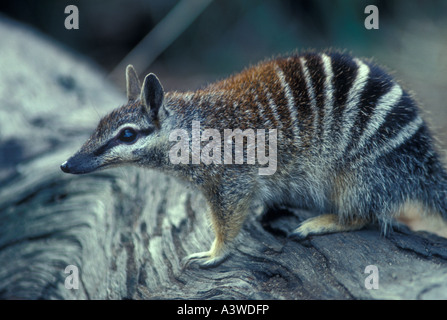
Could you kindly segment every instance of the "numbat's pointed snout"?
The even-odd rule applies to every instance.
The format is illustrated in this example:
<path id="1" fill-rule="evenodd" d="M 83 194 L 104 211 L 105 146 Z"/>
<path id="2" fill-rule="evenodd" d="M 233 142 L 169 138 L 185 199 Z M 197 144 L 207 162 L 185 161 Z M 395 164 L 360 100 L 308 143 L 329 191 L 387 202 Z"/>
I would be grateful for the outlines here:
<path id="1" fill-rule="evenodd" d="M 66 173 L 70 173 L 70 169 L 68 165 L 68 162 L 66 161 L 63 163 L 62 163 L 60 167 L 62 171 Z"/>

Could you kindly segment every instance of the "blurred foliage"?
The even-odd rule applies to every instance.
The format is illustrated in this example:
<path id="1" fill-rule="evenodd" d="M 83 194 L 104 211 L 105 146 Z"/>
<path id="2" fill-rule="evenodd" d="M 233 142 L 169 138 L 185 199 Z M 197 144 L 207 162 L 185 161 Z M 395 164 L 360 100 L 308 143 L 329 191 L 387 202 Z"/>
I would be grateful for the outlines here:
<path id="1" fill-rule="evenodd" d="M 173 69 L 184 69 L 184 63 L 216 73 L 226 72 L 275 54 L 293 51 L 298 48 L 324 48 L 328 47 L 347 48 L 366 55 L 372 50 L 381 46 L 396 29 L 403 28 L 414 20 L 444 21 L 447 10 L 447 1 L 443 0 L 422 1 L 335 0 L 215 0 L 205 10 L 176 40 L 159 58 L 157 62 L 169 65 Z M 91 57 L 107 70 L 111 70 L 178 2 L 173 0 L 133 0 L 129 1 L 117 0 L 22 0 L 1 2 L 0 11 L 16 19 L 27 22 L 70 47 Z M 64 25 L 64 8 L 70 4 L 78 5 L 80 15 L 80 30 L 65 30 Z M 380 30 L 366 30 L 363 25 L 365 17 L 364 8 L 371 3 L 380 9 Z"/>
<path id="2" fill-rule="evenodd" d="M 447 108 L 443 105 L 447 98 L 447 22 L 447 1 L 441 0 L 240 0 L 214 0 L 158 57 L 153 63 L 147 65 L 146 70 L 138 70 L 141 76 L 149 71 L 154 72 L 161 78 L 167 90 L 178 90 L 193 89 L 237 71 L 260 60 L 296 50 L 330 48 L 345 49 L 358 56 L 373 57 L 381 64 L 389 66 L 408 87 L 417 91 L 419 100 L 423 101 L 436 116 L 434 123 L 441 134 L 447 137 L 447 128 L 444 124 L 447 117 Z M 24 0 L 14 1 L 0 1 L 0 12 L 8 16 L 31 25 L 73 50 L 89 57 L 108 72 L 112 71 L 135 46 L 164 19 L 180 1 L 174 0 Z M 64 29 L 65 7 L 71 4 L 78 6 L 80 18 L 80 30 L 68 30 Z M 378 6 L 380 22 L 379 30 L 368 30 L 364 27 L 365 7 L 371 4 Z"/>

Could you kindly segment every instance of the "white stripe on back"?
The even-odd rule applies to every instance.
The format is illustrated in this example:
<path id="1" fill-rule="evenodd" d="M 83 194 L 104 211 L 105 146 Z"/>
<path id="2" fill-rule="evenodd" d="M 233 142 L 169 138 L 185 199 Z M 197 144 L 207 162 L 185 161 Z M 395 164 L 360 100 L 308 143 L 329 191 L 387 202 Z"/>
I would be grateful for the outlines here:
<path id="1" fill-rule="evenodd" d="M 254 94 L 254 102 L 256 105 L 257 106 L 260 118 L 262 119 L 264 124 L 268 121 L 264 114 L 263 107 L 259 101 L 258 98 L 257 94 Z"/>
<path id="2" fill-rule="evenodd" d="M 354 61 L 358 66 L 356 78 L 352 86 L 349 91 L 343 116 L 342 125 L 342 136 L 339 142 L 339 157 L 343 157 L 346 149 L 348 145 L 351 141 L 351 134 L 354 123 L 359 110 L 359 106 L 360 98 L 366 85 L 367 84 L 370 70 L 369 67 L 360 60 L 354 57 Z"/>
<path id="3" fill-rule="evenodd" d="M 330 136 L 333 120 L 334 95 L 333 82 L 333 73 L 331 61 L 331 58 L 325 54 L 322 54 L 321 57 L 323 64 L 324 71 L 325 75 L 324 88 L 324 115 L 323 124 L 324 128 L 323 135 L 323 144 L 327 147 L 331 146 Z"/>
<path id="4" fill-rule="evenodd" d="M 278 78 L 280 82 L 281 86 L 284 91 L 290 116 L 291 117 L 292 127 L 293 133 L 296 141 L 300 140 L 299 139 L 299 128 L 297 110 L 296 110 L 294 98 L 289 85 L 285 78 L 284 74 L 282 70 L 279 66 L 275 65 L 275 70 Z"/>
<path id="5" fill-rule="evenodd" d="M 351 155 L 362 149 L 367 141 L 369 139 L 377 132 L 385 120 L 386 116 L 399 101 L 401 99 L 403 91 L 401 87 L 396 83 L 390 90 L 379 99 L 365 129 L 360 137 L 358 142 L 358 146 L 356 149 L 352 149 L 350 153 Z"/>
<path id="6" fill-rule="evenodd" d="M 314 119 L 313 124 L 315 132 L 313 141 L 315 142 L 317 138 L 317 134 L 318 130 L 317 131 L 319 120 L 319 115 L 316 102 L 315 93 L 313 89 L 312 82 L 309 72 L 309 71 L 306 65 L 306 59 L 302 57 L 300 57 L 300 61 L 302 68 L 304 77 L 306 84 L 308 94 L 310 101 L 310 105 L 314 115 Z"/>
<path id="7" fill-rule="evenodd" d="M 269 103 L 269 106 L 273 114 L 275 119 L 277 122 L 277 127 L 283 127 L 277 108 L 277 106 L 273 100 L 270 91 L 269 91 L 267 86 L 263 83 L 261 83 Z"/>
<path id="8" fill-rule="evenodd" d="M 382 146 L 376 146 L 375 151 L 369 155 L 361 159 L 360 162 L 371 161 L 376 159 L 381 156 L 385 155 L 393 150 L 397 148 L 409 139 L 419 130 L 423 123 L 423 119 L 419 116 L 415 116 L 417 117 L 401 129 L 397 135 L 388 139 Z"/>

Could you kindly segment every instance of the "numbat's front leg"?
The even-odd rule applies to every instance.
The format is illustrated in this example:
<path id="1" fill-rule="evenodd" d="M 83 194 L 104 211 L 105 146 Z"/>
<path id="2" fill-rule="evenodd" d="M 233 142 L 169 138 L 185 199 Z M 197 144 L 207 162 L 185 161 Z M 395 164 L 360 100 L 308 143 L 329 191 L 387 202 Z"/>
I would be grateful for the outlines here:
<path id="1" fill-rule="evenodd" d="M 212 224 L 215 235 L 215 239 L 209 251 L 201 252 L 189 255 L 182 260 L 185 267 L 186 267 L 192 264 L 196 264 L 203 268 L 215 267 L 224 261 L 228 257 L 233 245 L 234 240 L 239 233 L 248 211 L 248 205 L 249 201 L 244 199 L 235 206 L 217 205 L 211 205 L 211 212 Z"/>
<path id="2" fill-rule="evenodd" d="M 222 263 L 228 256 L 231 246 L 216 237 L 209 251 L 200 252 L 192 254 L 186 257 L 183 262 L 184 266 L 186 267 L 192 264 L 196 264 L 203 268 L 207 268 L 214 267 Z"/>

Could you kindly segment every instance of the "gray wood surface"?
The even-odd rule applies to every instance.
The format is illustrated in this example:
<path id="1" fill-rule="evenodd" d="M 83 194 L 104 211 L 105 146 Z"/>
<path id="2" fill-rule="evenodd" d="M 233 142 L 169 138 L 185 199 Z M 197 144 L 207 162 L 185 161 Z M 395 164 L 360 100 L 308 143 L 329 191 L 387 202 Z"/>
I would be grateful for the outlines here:
<path id="1" fill-rule="evenodd" d="M 316 237 L 300 242 L 289 240 L 286 234 L 302 220 L 310 216 L 310 212 L 289 208 L 264 213 L 256 206 L 238 238 L 235 252 L 219 267 L 204 270 L 194 267 L 183 269 L 180 260 L 187 255 L 208 249 L 213 238 L 207 219 L 204 199 L 196 190 L 160 173 L 133 168 L 115 169 L 83 176 L 68 175 L 61 172 L 58 166 L 76 150 L 89 135 L 102 115 L 125 102 L 125 94 L 108 84 L 102 73 L 80 57 L 74 56 L 42 36 L 2 18 L 0 22 L 0 37 L 3 47 L 0 62 L 0 299 L 447 299 L 447 239 L 424 232 L 415 233 L 402 226 L 385 239 L 374 225 L 361 231 Z M 376 265 L 379 271 L 379 289 L 366 290 L 364 269 L 369 265 Z M 79 289 L 67 289 L 65 267 L 75 265 L 79 272 Z"/>

